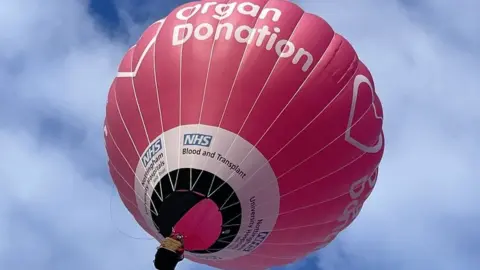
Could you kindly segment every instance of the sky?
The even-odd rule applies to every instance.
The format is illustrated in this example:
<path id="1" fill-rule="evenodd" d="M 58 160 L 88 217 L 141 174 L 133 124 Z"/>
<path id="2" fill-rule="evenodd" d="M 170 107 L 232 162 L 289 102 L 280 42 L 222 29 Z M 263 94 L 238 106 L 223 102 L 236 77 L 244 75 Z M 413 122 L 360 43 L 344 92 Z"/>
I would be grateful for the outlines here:
<path id="1" fill-rule="evenodd" d="M 182 2 L 173 0 L 94 0 L 90 1 L 66 0 L 0 0 L 0 182 L 0 269 L 24 270 L 29 269 L 70 270 L 153 269 L 152 261 L 157 243 L 142 231 L 122 205 L 113 187 L 108 173 L 102 133 L 107 91 L 123 54 L 149 24 L 165 15 Z M 363 270 L 475 270 L 480 264 L 480 170 L 476 168 L 480 163 L 480 91 L 477 77 L 480 71 L 480 19 L 477 15 L 480 2 L 473 0 L 451 1 L 425 0 L 324 0 L 294 1 L 308 11 L 320 15 L 351 42 L 374 76 L 376 88 L 383 104 L 386 148 L 377 185 L 356 221 L 328 247 L 294 264 L 276 269 Z M 180 270 L 201 270 L 209 268 L 186 261 L 181 263 Z"/>

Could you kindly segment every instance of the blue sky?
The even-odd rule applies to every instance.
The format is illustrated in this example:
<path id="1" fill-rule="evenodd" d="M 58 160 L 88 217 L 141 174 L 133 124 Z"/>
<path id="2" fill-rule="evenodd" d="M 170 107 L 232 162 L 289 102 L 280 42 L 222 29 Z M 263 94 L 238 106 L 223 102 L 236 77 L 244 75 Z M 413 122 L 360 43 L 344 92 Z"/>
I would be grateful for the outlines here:
<path id="1" fill-rule="evenodd" d="M 115 194 L 106 167 L 106 159 L 103 147 L 102 126 L 107 91 L 122 55 L 149 23 L 164 16 L 182 1 L 124 0 L 113 1 L 97 0 L 92 2 L 71 0 L 4 0 L 0 9 L 0 150 L 0 269 L 98 270 L 123 269 L 153 269 L 152 260 L 156 244 L 136 225 Z M 357 220 L 328 247 L 304 260 L 282 269 L 363 270 L 475 270 L 480 264 L 480 170 L 476 168 L 480 163 L 480 90 L 477 77 L 480 71 L 480 19 L 477 15 L 480 2 L 473 0 L 451 1 L 421 0 L 345 0 L 329 1 L 297 1 L 303 8 L 322 16 L 351 41 L 374 75 L 377 90 L 384 104 L 386 143 L 386 150 L 376 188 Z M 185 261 L 179 269 L 209 269 Z"/>

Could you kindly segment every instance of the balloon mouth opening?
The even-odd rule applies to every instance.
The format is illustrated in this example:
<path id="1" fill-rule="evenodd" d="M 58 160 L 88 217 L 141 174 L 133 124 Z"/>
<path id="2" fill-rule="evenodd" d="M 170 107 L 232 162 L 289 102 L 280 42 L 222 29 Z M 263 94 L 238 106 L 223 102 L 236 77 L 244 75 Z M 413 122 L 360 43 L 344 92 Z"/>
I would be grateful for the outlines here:
<path id="1" fill-rule="evenodd" d="M 207 249 L 212 245 L 213 245 L 218 238 L 221 232 L 222 222 L 222 217 L 216 204 L 211 199 L 204 198 L 190 209 L 174 226 L 174 232 L 184 236 L 184 247 L 186 251 L 202 250 Z"/>
<path id="2" fill-rule="evenodd" d="M 171 172 L 163 177 L 156 185 L 151 200 L 152 219 L 158 230 L 165 238 L 173 233 L 178 233 L 184 237 L 184 250 L 193 253 L 213 253 L 221 250 L 230 244 L 235 238 L 240 228 L 242 212 L 240 204 L 235 192 L 226 182 L 209 172 L 191 168 L 182 168 Z M 170 179 L 177 179 L 176 184 L 171 185 Z M 191 179 L 197 179 L 197 184 L 191 185 Z M 163 198 L 159 198 L 159 194 L 163 194 Z M 210 191 L 217 190 L 215 193 Z M 231 207 L 223 207 L 231 205 Z"/>

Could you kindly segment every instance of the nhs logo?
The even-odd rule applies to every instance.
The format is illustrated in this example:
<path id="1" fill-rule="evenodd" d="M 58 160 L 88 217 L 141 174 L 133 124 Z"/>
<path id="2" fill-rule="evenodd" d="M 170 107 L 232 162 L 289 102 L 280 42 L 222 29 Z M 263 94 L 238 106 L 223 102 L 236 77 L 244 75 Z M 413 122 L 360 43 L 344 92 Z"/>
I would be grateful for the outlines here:
<path id="1" fill-rule="evenodd" d="M 196 133 L 192 133 L 190 134 L 184 134 L 184 145 L 194 145 L 206 147 L 210 146 L 213 136 L 204 134 Z"/>
<path id="2" fill-rule="evenodd" d="M 269 234 L 269 232 L 259 232 L 257 236 L 255 238 L 248 246 L 243 249 L 244 252 L 250 252 L 257 248 L 267 237 Z"/>
<path id="3" fill-rule="evenodd" d="M 161 138 L 158 138 L 153 144 L 149 146 L 149 147 L 144 154 L 141 159 L 144 167 L 148 167 L 147 166 L 155 155 L 161 150 L 162 150 L 162 145 Z"/>

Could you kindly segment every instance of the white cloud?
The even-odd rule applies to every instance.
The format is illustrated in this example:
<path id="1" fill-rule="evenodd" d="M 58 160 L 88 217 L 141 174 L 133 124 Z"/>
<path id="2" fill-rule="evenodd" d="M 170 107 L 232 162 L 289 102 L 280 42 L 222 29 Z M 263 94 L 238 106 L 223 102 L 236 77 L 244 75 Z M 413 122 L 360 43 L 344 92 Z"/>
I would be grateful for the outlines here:
<path id="1" fill-rule="evenodd" d="M 333 244 L 318 255 L 324 270 L 362 269 L 455 270 L 472 270 L 479 265 L 480 237 L 476 231 L 480 222 L 480 206 L 477 202 L 480 157 L 475 150 L 480 148 L 480 111 L 475 110 L 480 99 L 476 78 L 480 70 L 480 52 L 473 50 L 480 45 L 478 10 L 480 5 L 474 0 L 448 3 L 444 1 L 401 2 L 372 0 L 346 1 L 301 1 L 302 7 L 325 17 L 336 29 L 350 40 L 373 73 L 384 107 L 387 148 L 376 188 L 357 221 Z M 0 77 L 2 83 L 0 106 L 0 148 L 2 152 L 0 202 L 0 269 L 150 269 L 156 242 L 128 238 L 118 232 L 110 218 L 110 187 L 105 175 L 105 160 L 101 134 L 106 94 L 117 64 L 128 45 L 118 40 L 112 40 L 97 27 L 82 3 L 72 0 L 53 0 L 47 1 L 17 0 L 3 3 L 0 12 Z M 147 237 L 115 197 L 113 205 L 113 218 L 120 230 L 139 238 Z M 129 30 L 136 34 L 143 27 L 129 21 Z M 193 265 L 184 262 L 185 270 Z"/>

